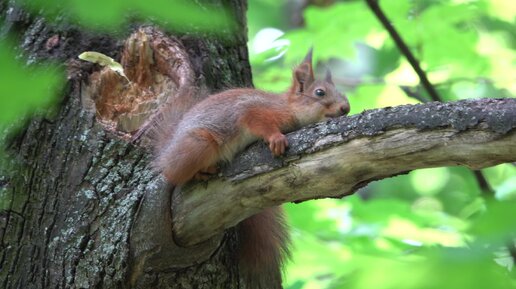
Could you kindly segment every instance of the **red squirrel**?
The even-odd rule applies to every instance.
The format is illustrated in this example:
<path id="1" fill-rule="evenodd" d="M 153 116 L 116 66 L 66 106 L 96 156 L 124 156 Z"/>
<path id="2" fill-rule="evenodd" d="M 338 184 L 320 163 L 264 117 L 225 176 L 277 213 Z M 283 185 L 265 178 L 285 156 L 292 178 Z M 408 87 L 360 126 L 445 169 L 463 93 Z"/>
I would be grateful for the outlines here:
<path id="1" fill-rule="evenodd" d="M 196 104 L 185 113 L 174 129 L 174 133 L 161 143 L 161 149 L 157 151 L 155 163 L 157 167 L 164 175 L 168 183 L 179 187 L 195 177 L 201 177 L 206 173 L 213 173 L 216 165 L 220 160 L 230 161 L 235 154 L 254 141 L 261 139 L 267 142 L 271 151 L 276 157 L 284 153 L 288 145 L 287 139 L 283 133 L 297 129 L 305 125 L 317 122 L 329 117 L 335 117 L 347 114 L 350 108 L 347 99 L 335 89 L 329 69 L 324 80 L 315 80 L 312 66 L 312 50 L 310 50 L 302 63 L 293 71 L 293 82 L 289 90 L 281 95 L 250 88 L 231 89 L 210 96 Z M 289 238 L 287 228 L 284 222 L 281 207 L 267 209 L 239 223 L 239 246 L 237 254 L 239 261 L 239 269 L 247 288 L 259 289 L 264 288 L 281 288 L 281 265 L 288 253 Z"/>

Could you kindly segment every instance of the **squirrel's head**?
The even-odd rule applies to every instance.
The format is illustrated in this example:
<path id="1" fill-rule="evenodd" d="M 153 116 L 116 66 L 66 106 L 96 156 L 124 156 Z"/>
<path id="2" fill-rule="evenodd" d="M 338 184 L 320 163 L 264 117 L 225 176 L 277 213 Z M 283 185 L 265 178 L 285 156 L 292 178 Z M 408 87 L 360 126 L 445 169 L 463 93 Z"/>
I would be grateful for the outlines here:
<path id="1" fill-rule="evenodd" d="M 327 70 L 325 80 L 318 80 L 314 78 L 312 63 L 312 50 L 311 48 L 303 62 L 295 68 L 293 75 L 293 83 L 289 95 L 289 100 L 295 111 L 296 111 L 297 117 L 303 124 L 315 122 L 322 120 L 329 117 L 335 117 L 349 114 L 350 106 L 347 98 L 337 91 L 333 82 L 330 70 Z"/>

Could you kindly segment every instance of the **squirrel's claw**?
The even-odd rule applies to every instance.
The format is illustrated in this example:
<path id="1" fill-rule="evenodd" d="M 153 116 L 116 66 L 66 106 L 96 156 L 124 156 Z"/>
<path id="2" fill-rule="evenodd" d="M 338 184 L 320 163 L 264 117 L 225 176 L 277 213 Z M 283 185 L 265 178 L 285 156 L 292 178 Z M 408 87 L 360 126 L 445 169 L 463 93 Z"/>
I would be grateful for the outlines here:
<path id="1" fill-rule="evenodd" d="M 283 154 L 288 146 L 288 141 L 285 135 L 284 135 L 280 133 L 276 133 L 271 136 L 268 141 L 269 143 L 269 147 L 274 156 L 279 156 Z"/>

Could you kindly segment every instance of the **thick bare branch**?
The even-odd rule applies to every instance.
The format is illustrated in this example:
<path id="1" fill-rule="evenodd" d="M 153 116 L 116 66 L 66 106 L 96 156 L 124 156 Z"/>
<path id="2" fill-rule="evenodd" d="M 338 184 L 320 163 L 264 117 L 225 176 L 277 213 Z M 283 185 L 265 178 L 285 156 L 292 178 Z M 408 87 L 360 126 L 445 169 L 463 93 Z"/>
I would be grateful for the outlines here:
<path id="1" fill-rule="evenodd" d="M 222 176 L 205 183 L 194 183 L 183 188 L 181 194 L 175 197 L 173 208 L 175 240 L 181 245 L 191 246 L 218 234 L 264 208 L 284 203 L 331 197 L 338 198 L 348 195 L 370 182 L 420 168 L 461 165 L 476 169 L 516 160 L 516 99 L 485 99 L 442 104 L 437 102 L 418 105 L 411 105 L 367 111 L 358 115 L 332 120 L 299 130 L 288 135 L 291 146 L 283 158 L 273 158 L 263 143 L 257 143 L 241 154 L 227 167 L 223 169 Z"/>

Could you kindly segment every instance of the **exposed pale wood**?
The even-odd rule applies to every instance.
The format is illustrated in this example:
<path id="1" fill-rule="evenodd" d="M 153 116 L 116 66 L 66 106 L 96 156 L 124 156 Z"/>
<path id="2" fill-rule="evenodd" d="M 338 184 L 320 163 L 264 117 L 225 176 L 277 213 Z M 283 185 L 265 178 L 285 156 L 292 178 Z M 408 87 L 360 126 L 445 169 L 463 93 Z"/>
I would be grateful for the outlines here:
<path id="1" fill-rule="evenodd" d="M 205 183 L 198 183 L 186 186 L 176 198 L 173 209 L 175 240 L 182 245 L 191 246 L 220 233 L 263 208 L 289 202 L 296 202 L 327 197 L 338 198 L 351 194 L 371 181 L 392 176 L 419 168 L 462 165 L 476 169 L 516 160 L 516 99 L 490 100 L 466 101 L 445 104 L 433 103 L 368 111 L 352 117 L 333 120 L 294 132 L 288 136 L 291 148 L 284 158 L 272 159 L 264 144 L 256 144 L 234 160 L 230 166 L 224 169 L 221 177 Z"/>

